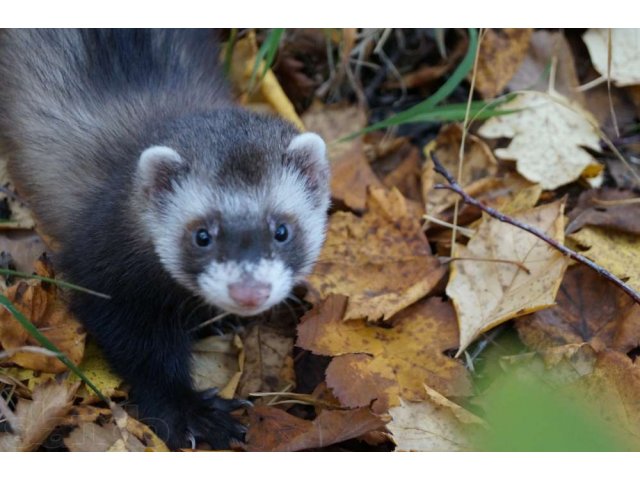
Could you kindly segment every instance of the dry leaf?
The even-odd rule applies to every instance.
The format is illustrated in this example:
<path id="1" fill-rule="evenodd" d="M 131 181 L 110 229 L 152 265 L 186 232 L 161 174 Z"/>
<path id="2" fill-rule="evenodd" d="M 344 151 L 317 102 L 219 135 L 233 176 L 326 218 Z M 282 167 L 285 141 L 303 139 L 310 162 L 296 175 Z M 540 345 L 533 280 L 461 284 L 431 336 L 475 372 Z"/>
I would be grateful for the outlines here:
<path id="1" fill-rule="evenodd" d="M 18 281 L 4 293 L 19 311 L 28 319 L 59 349 L 75 364 L 79 364 L 83 356 L 86 336 L 83 328 L 68 311 L 63 301 L 59 298 L 57 289 L 53 285 L 35 280 Z M 38 342 L 27 332 L 8 310 L 0 308 L 0 345 L 5 349 L 17 349 L 24 346 L 39 346 Z M 68 368 L 54 356 L 28 351 L 19 351 L 6 361 L 31 369 L 43 372 L 59 373 L 64 371 Z M 51 268 L 43 258 L 36 265 L 36 273 L 43 276 L 53 277 Z"/>
<path id="2" fill-rule="evenodd" d="M 456 256 L 464 259 L 452 263 L 447 293 L 454 303 L 460 328 L 460 353 L 480 334 L 508 320 L 552 305 L 567 265 L 567 259 L 559 252 L 528 232 L 490 217 L 486 217 L 467 246 L 458 246 Z M 516 214 L 514 218 L 523 223 L 536 227 L 558 242 L 563 244 L 564 232 L 563 202 L 559 201 Z"/>
<path id="3" fill-rule="evenodd" d="M 586 168 L 596 160 L 582 147 L 587 147 L 596 151 L 600 151 L 598 126 L 594 118 L 577 104 L 573 103 L 558 93 L 525 92 L 518 94 L 514 99 L 499 108 L 506 110 L 520 110 L 514 113 L 490 118 L 479 130 L 479 134 L 488 138 L 513 138 L 508 148 L 498 149 L 494 152 L 499 158 L 516 160 L 518 172 L 530 181 L 538 183 L 545 189 L 553 189 L 577 180 Z"/>
<path id="4" fill-rule="evenodd" d="M 250 426 L 247 436 L 247 445 L 249 451 L 297 451 L 324 447 L 347 440 L 384 428 L 385 422 L 383 418 L 372 413 L 366 408 L 342 411 L 338 410 L 323 410 L 313 421 L 303 420 L 293 416 L 281 410 L 271 407 L 262 406 L 250 410 Z"/>
<path id="5" fill-rule="evenodd" d="M 85 375 L 102 393 L 106 397 L 111 397 L 117 393 L 119 387 L 122 382 L 121 378 L 113 372 L 98 346 L 94 342 L 89 342 L 86 346 L 82 363 L 78 366 Z M 93 390 L 83 385 L 79 393 L 83 398 L 83 403 L 88 403 L 95 402 L 100 400 Z"/>
<path id="6" fill-rule="evenodd" d="M 298 329 L 297 345 L 318 355 L 335 356 L 327 370 L 327 383 L 344 406 L 356 406 L 367 404 L 376 399 L 384 406 L 398 404 L 398 387 L 402 397 L 408 400 L 419 400 L 424 398 L 424 383 L 447 395 L 460 396 L 469 395 L 471 386 L 468 373 L 461 363 L 443 354 L 444 351 L 456 348 L 458 334 L 453 310 L 450 304 L 438 298 L 422 300 L 395 316 L 392 329 L 370 325 L 362 320 L 342 321 L 346 301 L 344 297 L 332 296 L 305 315 Z"/>
<path id="7" fill-rule="evenodd" d="M 0 449 L 4 450 L 25 451 L 31 451 L 37 449 L 58 424 L 62 423 L 72 406 L 74 395 L 80 383 L 71 384 L 66 382 L 59 383 L 51 381 L 37 387 L 33 393 L 33 400 L 20 399 L 15 413 L 18 421 L 17 427 L 19 431 L 14 434 L 0 434 Z"/>
<path id="8" fill-rule="evenodd" d="M 521 339 L 528 347 L 540 351 L 556 346 L 571 344 L 581 345 L 587 342 L 597 351 L 607 348 L 614 348 L 626 353 L 640 344 L 640 306 L 636 305 L 626 294 L 591 269 L 583 265 L 578 265 L 568 270 L 561 285 L 556 301 L 557 305 L 518 320 L 516 326 Z"/>
<path id="9" fill-rule="evenodd" d="M 244 346 L 245 358 L 244 371 L 238 389 L 240 397 L 248 397 L 251 393 L 260 392 L 281 392 L 292 386 L 295 374 L 291 371 L 293 366 L 292 355 L 294 339 L 282 334 L 276 329 L 262 323 L 258 323 L 252 326 L 244 337 Z"/>
<path id="10" fill-rule="evenodd" d="M 195 342 L 192 348 L 192 360 L 191 373 L 196 390 L 203 390 L 217 387 L 220 391 L 219 395 L 224 398 L 233 398 L 243 371 L 244 363 L 244 354 L 242 342 L 237 335 L 228 334 L 217 336 L 211 336 Z"/>
<path id="11" fill-rule="evenodd" d="M 567 233 L 572 233 L 587 225 L 602 227 L 608 227 L 623 232 L 640 235 L 640 197 L 632 191 L 604 188 L 595 190 L 589 190 L 582 193 L 575 207 L 569 214 L 569 223 L 566 228 Z"/>
<path id="12" fill-rule="evenodd" d="M 317 264 L 308 280 L 311 287 L 311 297 L 316 301 L 333 293 L 349 295 L 349 304 L 345 319 L 367 318 L 373 321 L 388 319 L 393 315 L 426 295 L 437 283 L 445 272 L 436 257 L 432 256 L 430 247 L 417 218 L 411 216 L 405 200 L 397 190 L 389 192 L 379 189 L 371 191 L 368 202 L 369 210 L 361 218 L 347 212 L 337 212 L 331 216 L 326 241 Z"/>
<path id="13" fill-rule="evenodd" d="M 577 243 L 582 248 L 586 250 L 581 253 L 623 280 L 636 291 L 640 291 L 640 236 L 628 234 L 609 229 L 588 226 L 583 228 L 579 231 L 568 236 L 569 239 Z"/>
<path id="14" fill-rule="evenodd" d="M 475 83 L 475 88 L 483 98 L 494 98 L 503 91 L 523 61 L 528 50 L 529 44 L 533 29 L 527 28 L 520 28 L 516 29 L 506 28 L 501 30 L 487 29 L 481 41 Z"/>
<path id="15" fill-rule="evenodd" d="M 0 201 L 6 199 L 7 204 L 11 212 L 11 218 L 7 221 L 0 222 L 0 230 L 25 229 L 33 229 L 35 226 L 35 220 L 29 208 L 15 196 L 9 195 L 4 192 L 0 192 Z M 9 178 L 7 170 L 7 160 L 5 156 L 0 156 L 0 185 L 7 187 L 10 192 L 12 182 Z"/>
<path id="16" fill-rule="evenodd" d="M 320 104 L 316 104 L 304 114 L 303 119 L 306 128 L 310 131 L 316 132 L 324 138 L 328 146 L 328 155 L 331 162 L 331 184 L 332 198 L 354 210 L 363 210 L 365 206 L 367 187 L 382 187 L 381 183 L 372 170 L 363 149 L 363 141 L 361 135 L 349 141 L 339 142 L 338 139 L 362 128 L 366 125 L 366 114 L 360 107 L 340 105 L 329 107 Z"/>
<path id="17" fill-rule="evenodd" d="M 549 83 L 549 65 L 556 59 L 555 77 L 553 81 L 555 91 L 568 98 L 582 105 L 584 104 L 584 94 L 576 89 L 581 85 L 576 71 L 574 56 L 568 41 L 562 32 L 552 32 L 545 30 L 536 30 L 531 36 L 529 49 L 519 69 L 514 75 L 508 85 L 510 91 L 533 90 L 547 92 Z"/>
<path id="18" fill-rule="evenodd" d="M 472 448 L 468 438 L 473 429 L 481 428 L 485 425 L 482 420 L 427 386 L 424 386 L 429 399 L 418 403 L 412 402 L 406 403 L 402 401 L 400 405 L 389 410 L 392 419 L 387 426 L 397 446 L 396 450 L 411 451 L 464 451 Z"/>
<path id="19" fill-rule="evenodd" d="M 608 77 L 609 45 L 609 32 L 611 32 L 611 63 L 610 76 L 615 85 L 620 87 L 631 85 L 640 84 L 640 29 L 623 28 L 619 29 L 589 29 L 583 36 L 583 40 L 587 46 L 594 68 L 604 77 Z"/>

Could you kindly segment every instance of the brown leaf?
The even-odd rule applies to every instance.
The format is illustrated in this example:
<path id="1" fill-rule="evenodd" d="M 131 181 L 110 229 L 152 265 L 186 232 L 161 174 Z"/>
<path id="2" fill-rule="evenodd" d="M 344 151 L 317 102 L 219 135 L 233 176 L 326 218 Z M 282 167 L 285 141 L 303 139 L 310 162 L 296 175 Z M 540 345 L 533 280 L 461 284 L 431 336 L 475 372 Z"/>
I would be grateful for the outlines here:
<path id="1" fill-rule="evenodd" d="M 567 259 L 559 252 L 533 235 L 516 227 L 487 216 L 467 246 L 458 245 L 456 256 L 463 259 L 452 262 L 450 279 L 447 288 L 447 293 L 454 303 L 460 328 L 460 353 L 480 334 L 508 320 L 552 305 L 567 265 Z M 535 226 L 560 243 L 564 240 L 563 201 L 556 202 L 515 214 L 514 218 L 525 224 Z"/>
<path id="2" fill-rule="evenodd" d="M 342 321 L 346 301 L 344 297 L 332 296 L 303 317 L 303 322 L 299 325 L 297 345 L 319 355 L 335 356 L 327 370 L 327 383 L 344 405 L 362 405 L 376 399 L 383 405 L 394 405 L 398 403 L 397 390 L 406 400 L 419 400 L 424 398 L 424 383 L 448 395 L 461 396 L 470 394 L 470 380 L 467 371 L 461 363 L 441 353 L 456 347 L 458 335 L 453 309 L 449 303 L 436 298 L 421 301 L 404 310 L 393 318 L 393 327 L 387 328 L 369 325 L 363 320 Z"/>
<path id="3" fill-rule="evenodd" d="M 587 342 L 597 351 L 607 348 L 613 348 L 626 352 L 640 344 L 640 306 L 636 305 L 626 294 L 586 266 L 579 265 L 568 270 L 565 276 L 556 299 L 557 305 L 518 320 L 516 326 L 521 339 L 528 347 L 539 351 L 555 346 L 561 346 L 567 344 L 581 344 Z"/>
<path id="4" fill-rule="evenodd" d="M 575 207 L 568 215 L 569 221 L 566 231 L 572 233 L 587 225 L 612 228 L 623 232 L 640 235 L 640 197 L 632 191 L 605 188 L 594 190 L 589 190 L 582 193 Z"/>
<path id="5" fill-rule="evenodd" d="M 365 155 L 361 135 L 349 141 L 337 142 L 338 139 L 363 128 L 366 124 L 366 115 L 364 111 L 356 106 L 337 105 L 328 107 L 317 103 L 303 115 L 303 121 L 307 130 L 315 132 L 322 136 L 327 143 L 332 174 L 331 185 L 332 196 L 335 201 L 341 202 L 353 210 L 364 210 L 368 186 L 381 187 L 381 183 L 372 170 Z"/>
<path id="6" fill-rule="evenodd" d="M 552 32 L 544 30 L 537 30 L 531 35 L 529 48 L 521 65 L 508 84 L 510 91 L 533 90 L 546 92 L 549 86 L 548 69 L 552 61 L 556 60 L 554 88 L 557 92 L 573 101 L 584 105 L 584 94 L 576 89 L 580 84 L 576 70 L 574 57 L 570 46 L 562 32 Z"/>
<path id="7" fill-rule="evenodd" d="M 375 321 L 388 318 L 428 294 L 445 273 L 436 257 L 432 256 L 430 247 L 418 220 L 410 214 L 406 201 L 397 190 L 389 192 L 379 189 L 371 191 L 368 202 L 369 210 L 361 218 L 345 211 L 331 215 L 327 238 L 318 262 L 308 280 L 311 288 L 310 297 L 316 301 L 333 293 L 350 296 L 345 319 L 366 318 Z"/>
<path id="8" fill-rule="evenodd" d="M 496 174 L 498 167 L 497 161 L 488 145 L 476 136 L 469 134 L 466 138 L 464 160 L 461 177 L 459 175 L 459 183 L 468 191 L 473 191 L 474 196 L 478 193 L 476 189 L 477 185 L 488 177 L 491 177 Z M 443 212 L 454 204 L 459 198 L 457 194 L 445 189 L 434 189 L 434 185 L 442 182 L 440 176 L 436 174 L 433 162 L 426 162 L 423 168 L 422 177 L 423 199 L 426 206 L 426 214 L 438 217 Z M 463 130 L 459 124 L 444 125 L 435 141 L 435 153 L 438 159 L 448 171 L 458 178 L 459 153 Z"/>
<path id="9" fill-rule="evenodd" d="M 296 451 L 321 448 L 364 435 L 369 432 L 382 429 L 386 423 L 383 418 L 374 414 L 366 408 L 342 411 L 338 410 L 323 410 L 313 421 L 303 420 L 278 409 L 271 407 L 261 406 L 250 410 L 250 426 L 247 436 L 248 451 Z"/>
<path id="10" fill-rule="evenodd" d="M 58 291 L 53 285 L 35 280 L 18 281 L 4 293 L 17 309 L 39 329 L 57 347 L 74 363 L 78 364 L 82 360 L 85 344 L 85 333 L 83 328 L 75 318 L 69 313 L 65 304 L 58 296 Z M 6 309 L 0 309 L 0 345 L 5 349 L 18 349 L 24 346 L 39 346 L 39 344 Z M 55 357 L 34 352 L 19 351 L 7 360 L 23 367 L 43 372 L 59 373 L 64 371 L 68 368 Z M 43 276 L 53 277 L 52 271 L 42 258 L 36 265 L 36 273 Z"/>
<path id="11" fill-rule="evenodd" d="M 292 355 L 294 339 L 284 335 L 276 329 L 262 323 L 252 325 L 244 338 L 245 365 L 238 389 L 240 397 L 246 397 L 255 392 L 277 392 L 284 391 L 291 386 L 295 375 L 291 370 L 293 364 Z"/>
<path id="12" fill-rule="evenodd" d="M 488 29 L 481 40 L 475 84 L 475 88 L 483 98 L 493 98 L 502 92 L 522 63 L 529 48 L 529 43 L 533 29 L 526 29 L 522 28 L 514 29 L 507 28 L 502 30 Z"/>

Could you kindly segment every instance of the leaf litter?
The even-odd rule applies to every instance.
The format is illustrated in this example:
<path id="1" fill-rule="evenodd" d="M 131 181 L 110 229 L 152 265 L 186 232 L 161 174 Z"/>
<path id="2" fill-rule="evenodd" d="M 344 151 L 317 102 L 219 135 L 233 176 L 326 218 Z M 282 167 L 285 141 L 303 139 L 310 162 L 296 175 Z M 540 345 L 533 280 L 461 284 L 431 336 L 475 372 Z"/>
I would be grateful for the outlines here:
<path id="1" fill-rule="evenodd" d="M 285 30 L 275 65 L 251 83 L 259 46 L 267 31 L 243 31 L 231 55 L 231 79 L 240 102 L 255 110 L 280 115 L 302 128 L 320 133 L 327 141 L 332 170 L 332 200 L 327 239 L 315 269 L 291 303 L 222 335 L 203 334 L 194 348 L 194 382 L 201 388 L 218 388 L 226 397 L 252 398 L 255 408 L 235 413 L 248 427 L 245 445 L 233 447 L 250 451 L 363 450 L 640 449 L 640 375 L 636 361 L 640 340 L 640 307 L 612 284 L 582 265 L 573 264 L 538 238 L 460 203 L 454 193 L 436 186 L 444 182 L 427 159 L 433 152 L 455 177 L 463 153 L 459 179 L 466 192 L 491 207 L 545 231 L 548 236 L 581 252 L 635 288 L 640 289 L 639 184 L 630 170 L 640 149 L 632 122 L 638 117 L 632 100 L 639 85 L 633 44 L 637 31 L 612 31 L 612 90 L 579 87 L 606 73 L 607 31 L 590 30 L 582 37 L 574 31 L 491 29 L 481 34 L 475 93 L 488 104 L 518 90 L 497 109 L 510 113 L 474 121 L 466 131 L 454 120 L 438 123 L 417 121 L 346 140 L 342 138 L 407 108 L 437 92 L 468 50 L 470 37 L 446 30 L 442 46 L 427 32 L 342 29 L 328 32 Z M 12 425 L 0 434 L 1 450 L 46 450 L 60 437 L 56 448 L 74 451 L 166 451 L 166 447 L 133 411 L 115 404 L 126 402 L 128 388 L 110 369 L 99 350 L 65 308 L 63 289 L 39 280 L 7 278 L 2 293 L 110 399 L 107 404 L 33 340 L 4 308 L 0 314 L 0 421 Z M 56 245 L 18 233 L 33 228 L 34 221 L 4 179 L 10 220 L 3 225 L 3 262 L 53 278 L 52 267 L 37 256 Z M 605 148 L 600 130 L 611 131 L 611 103 L 618 109 L 622 138 Z M 310 64 L 303 59 L 307 53 L 319 58 L 329 49 L 337 56 Z M 445 103 L 464 113 L 459 95 L 452 93 Z M 463 229 L 452 245 L 451 222 Z M 595 176 L 605 186 L 593 188 L 587 180 Z M 630 167 L 620 167 L 619 156 L 631 158 Z M 545 435 L 535 433 L 541 424 L 547 427 Z M 461 84 L 468 92 L 470 77 Z"/>

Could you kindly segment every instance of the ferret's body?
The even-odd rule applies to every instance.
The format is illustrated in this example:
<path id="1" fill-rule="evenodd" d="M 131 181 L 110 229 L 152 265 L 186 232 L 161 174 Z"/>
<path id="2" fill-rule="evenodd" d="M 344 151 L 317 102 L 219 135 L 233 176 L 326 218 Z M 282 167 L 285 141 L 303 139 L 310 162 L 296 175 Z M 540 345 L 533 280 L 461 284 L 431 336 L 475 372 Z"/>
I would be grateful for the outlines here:
<path id="1" fill-rule="evenodd" d="M 111 295 L 111 301 L 83 294 L 73 294 L 70 307 L 100 343 L 115 370 L 131 385 L 131 396 L 141 415 L 173 447 L 185 445 L 190 437 L 203 438 L 215 447 L 225 447 L 230 439 L 241 437 L 242 429 L 227 412 L 240 405 L 193 389 L 189 373 L 190 325 L 202 321 L 207 309 L 197 310 L 203 299 L 209 304 L 244 316 L 259 313 L 282 300 L 313 263 L 323 240 L 328 202 L 328 170 L 322 141 L 313 134 L 299 134 L 291 125 L 277 119 L 255 115 L 233 107 L 217 66 L 217 48 L 209 31 L 119 30 L 13 30 L 0 34 L 0 138 L 10 157 L 9 170 L 20 194 L 28 200 L 43 231 L 61 247 L 56 256 L 58 269 L 69 281 Z"/>

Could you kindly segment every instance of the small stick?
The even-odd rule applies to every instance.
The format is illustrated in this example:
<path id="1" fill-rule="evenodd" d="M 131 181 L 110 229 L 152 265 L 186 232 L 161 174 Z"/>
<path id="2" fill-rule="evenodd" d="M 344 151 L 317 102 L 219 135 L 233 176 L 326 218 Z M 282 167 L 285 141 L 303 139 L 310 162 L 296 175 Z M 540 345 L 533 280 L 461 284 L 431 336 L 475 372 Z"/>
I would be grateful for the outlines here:
<path id="1" fill-rule="evenodd" d="M 542 231 L 532 226 L 523 223 L 499 212 L 476 199 L 468 195 L 448 171 L 443 166 L 439 161 L 434 153 L 431 153 L 431 158 L 434 163 L 435 171 L 445 177 L 449 185 L 438 184 L 433 187 L 437 189 L 447 189 L 459 194 L 463 201 L 478 208 L 497 220 L 507 223 L 526 231 L 534 235 L 565 255 L 572 259 L 584 264 L 609 281 L 613 283 L 620 288 L 633 299 L 635 303 L 640 304 L 640 294 L 620 279 L 605 269 L 586 257 L 566 247 L 547 235 Z"/>

